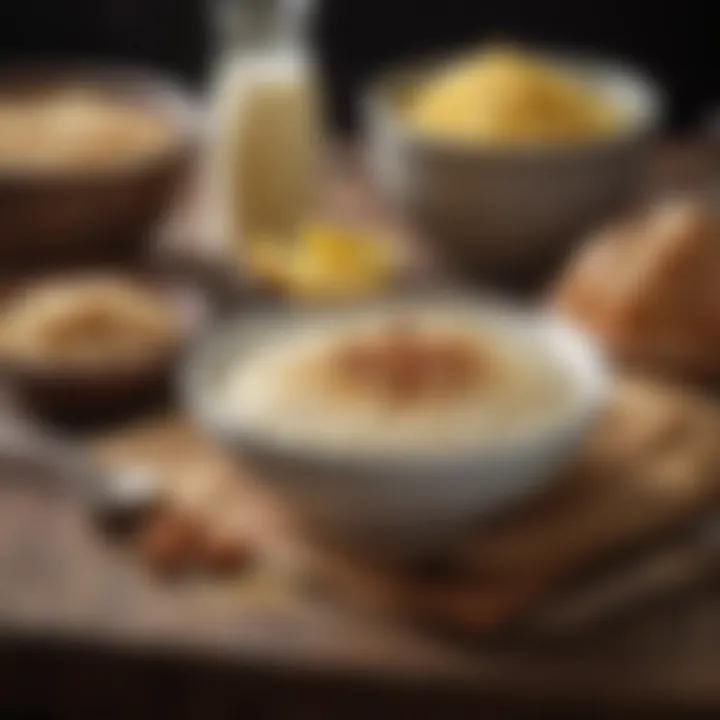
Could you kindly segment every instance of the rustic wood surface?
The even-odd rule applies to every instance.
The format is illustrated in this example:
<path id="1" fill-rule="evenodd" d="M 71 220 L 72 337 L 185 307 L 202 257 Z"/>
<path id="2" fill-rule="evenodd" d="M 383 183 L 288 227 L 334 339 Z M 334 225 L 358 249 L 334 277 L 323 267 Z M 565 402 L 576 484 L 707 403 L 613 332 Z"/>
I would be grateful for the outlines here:
<path id="1" fill-rule="evenodd" d="M 267 561 L 259 572 L 225 583 L 168 584 L 152 578 L 131 551 L 104 540 L 77 501 L 53 491 L 55 475 L 17 465 L 13 473 L 8 465 L 0 491 L 0 617 L 4 649 L 16 641 L 29 654 L 35 642 L 49 643 L 57 657 L 107 657 L 107 652 L 129 663 L 127 682 L 149 663 L 155 672 L 188 673 L 187 659 L 206 669 L 220 665 L 219 677 L 233 677 L 239 683 L 265 671 L 291 687 L 299 681 L 316 682 L 320 699 L 330 688 L 355 683 L 358 693 L 376 685 L 395 687 L 399 693 L 409 685 L 448 696 L 467 709 L 487 695 L 502 693 L 538 705 L 587 703 L 608 709 L 720 708 L 716 643 L 719 638 L 717 589 L 705 574 L 674 602 L 648 606 L 589 640 L 576 636 L 572 642 L 522 637 L 500 639 L 472 648 L 392 622 L 377 614 L 359 612 L 356 604 L 329 602 L 327 596 L 303 591 L 287 564 L 282 539 L 286 520 L 273 506 L 261 504 L 251 485 L 233 484 L 233 499 L 223 498 L 221 505 L 246 511 L 231 514 L 244 530 L 268 543 Z M 186 425 L 162 420 L 103 439 L 97 450 L 105 462 L 155 464 L 164 470 L 178 501 L 212 509 L 215 488 L 222 488 L 228 469 Z M 680 509 L 677 520 L 714 493 L 714 482 L 699 482 L 700 494 L 671 482 L 670 497 L 661 492 L 661 507 Z M 67 669 L 58 678 L 46 650 L 44 664 L 29 677 L 36 683 L 74 683 L 91 695 L 95 692 Z M 635 505 L 635 518 L 647 518 L 641 506 Z M 3 695 L 18 688 L 2 683 Z M 680 503 L 666 502 L 678 490 Z M 104 698 L 83 699 L 101 705 Z"/>
<path id="2" fill-rule="evenodd" d="M 0 710 L 19 708 L 76 717 L 157 716 L 171 711 L 177 717 L 231 718 L 238 712 L 291 717 L 306 715 L 358 717 L 380 710 L 430 717 L 476 715 L 480 706 L 491 715 L 511 709 L 536 715 L 540 708 L 563 708 L 569 713 L 621 715 L 695 710 L 720 713 L 720 593 L 707 572 L 676 598 L 647 606 L 591 636 L 566 640 L 508 638 L 470 647 L 310 595 L 301 602 L 279 570 L 217 588 L 200 585 L 178 588 L 151 579 L 127 552 L 101 540 L 81 506 L 54 490 L 53 473 L 4 457 L 0 471 Z M 707 152 L 681 156 L 683 170 L 693 180 L 715 168 Z M 352 204 L 363 195 L 350 190 L 343 201 Z M 677 178 L 678 161 L 670 160 Z M 356 212 L 366 212 L 360 201 Z"/>
<path id="3" fill-rule="evenodd" d="M 433 565 L 432 572 L 373 566 L 366 560 L 339 558 L 320 546 L 311 547 L 291 521 L 291 513 L 274 503 L 260 484 L 227 459 L 180 416 L 121 431 L 99 441 L 96 450 L 106 466 L 119 468 L 150 466 L 163 481 L 167 499 L 182 510 L 207 519 L 212 527 L 258 546 L 264 571 L 253 583 L 241 585 L 236 600 L 255 602 L 270 586 L 276 599 L 278 589 L 289 605 L 313 598 L 312 590 L 352 604 L 462 632 L 488 635 L 524 618 L 526 634 L 534 622 L 528 614 L 542 599 L 551 606 L 553 592 L 568 595 L 567 584 L 583 585 L 578 573 L 592 578 L 599 564 L 626 554 L 632 548 L 669 534 L 674 545 L 685 536 L 675 537 L 683 528 L 701 526 L 704 518 L 714 519 L 720 494 L 720 450 L 715 442 L 720 428 L 720 410 L 703 398 L 653 382 L 630 379 L 620 382 L 604 420 L 573 465 L 550 489 L 479 529 Z"/>

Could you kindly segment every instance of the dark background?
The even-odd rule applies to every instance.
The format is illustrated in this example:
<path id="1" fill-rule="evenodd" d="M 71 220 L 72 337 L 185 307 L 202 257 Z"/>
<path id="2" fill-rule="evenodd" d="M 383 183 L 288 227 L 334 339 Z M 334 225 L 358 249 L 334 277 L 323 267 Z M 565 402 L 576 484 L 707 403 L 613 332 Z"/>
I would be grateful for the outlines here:
<path id="1" fill-rule="evenodd" d="M 588 2 L 561 0 L 362 0 L 322 0 L 313 33 L 332 100 L 332 114 L 340 128 L 353 127 L 353 102 L 365 80 L 383 66 L 424 52 L 441 50 L 485 38 L 507 38 L 554 46 L 589 50 L 638 63 L 664 84 L 671 102 L 671 125 L 678 129 L 690 128 L 720 100 L 720 41 L 714 29 L 710 2 L 660 3 L 614 0 Z M 210 15 L 211 0 L 0 0 L 0 63 L 61 56 L 121 60 L 154 65 L 175 72 L 199 87 L 210 71 L 213 48 Z"/>

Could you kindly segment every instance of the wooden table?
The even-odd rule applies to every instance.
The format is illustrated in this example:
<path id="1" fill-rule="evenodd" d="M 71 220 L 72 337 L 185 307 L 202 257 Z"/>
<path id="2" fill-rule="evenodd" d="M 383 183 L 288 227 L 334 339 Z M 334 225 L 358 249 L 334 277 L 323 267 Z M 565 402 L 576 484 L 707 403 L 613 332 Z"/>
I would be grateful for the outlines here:
<path id="1" fill-rule="evenodd" d="M 135 564 L 100 541 L 83 513 L 66 499 L 26 489 L 37 477 L 16 470 L 17 485 L 4 480 L 0 492 L 0 707 L 60 711 L 73 718 L 81 709 L 103 717 L 131 713 L 143 717 L 167 705 L 177 717 L 228 717 L 231 711 L 272 710 L 282 717 L 306 713 L 347 714 L 400 709 L 430 717 L 462 716 L 488 704 L 501 708 L 591 707 L 614 714 L 622 710 L 719 709 L 720 705 L 720 598 L 717 587 L 703 587 L 691 596 L 648 611 L 581 643 L 555 647 L 509 641 L 471 649 L 339 609 L 297 602 L 278 593 L 262 594 L 259 602 L 248 604 L 241 591 L 187 593 L 149 580 Z"/>
<path id="2" fill-rule="evenodd" d="M 508 640 L 471 648 L 341 609 L 287 601 L 282 592 L 266 596 L 254 605 L 236 601 L 233 588 L 222 594 L 185 593 L 152 581 L 110 545 L 101 542 L 82 510 L 68 498 L 46 490 L 41 471 L 0 460 L 0 708 L 0 712 L 19 709 L 70 717 L 134 717 L 223 718 L 244 714 L 285 717 L 364 717 L 378 712 L 425 717 L 454 717 L 538 713 L 541 708 L 586 717 L 670 713 L 684 709 L 720 713 L 720 595 L 717 587 L 701 587 L 691 596 L 655 607 L 582 642 L 555 646 Z"/>

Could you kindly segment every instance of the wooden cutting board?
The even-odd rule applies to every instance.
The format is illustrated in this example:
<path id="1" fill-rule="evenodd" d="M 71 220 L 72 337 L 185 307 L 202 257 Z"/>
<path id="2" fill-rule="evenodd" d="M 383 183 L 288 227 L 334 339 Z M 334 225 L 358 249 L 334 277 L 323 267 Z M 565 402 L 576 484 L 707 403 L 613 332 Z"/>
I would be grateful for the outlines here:
<path id="1" fill-rule="evenodd" d="M 171 501 L 191 507 L 234 532 L 250 537 L 261 547 L 265 557 L 296 575 L 328 587 L 347 599 L 373 609 L 408 616 L 450 629 L 483 633 L 507 626 L 561 587 L 629 548 L 691 523 L 710 510 L 720 496 L 720 448 L 716 442 L 720 428 L 720 411 L 710 402 L 681 389 L 635 379 L 621 380 L 604 420 L 570 468 L 541 495 L 527 499 L 505 515 L 479 528 L 450 555 L 436 560 L 431 568 L 398 571 L 311 546 L 293 530 L 291 513 L 266 496 L 261 482 L 237 469 L 183 418 L 165 418 L 97 440 L 95 450 L 111 465 L 144 463 L 161 469 Z"/>

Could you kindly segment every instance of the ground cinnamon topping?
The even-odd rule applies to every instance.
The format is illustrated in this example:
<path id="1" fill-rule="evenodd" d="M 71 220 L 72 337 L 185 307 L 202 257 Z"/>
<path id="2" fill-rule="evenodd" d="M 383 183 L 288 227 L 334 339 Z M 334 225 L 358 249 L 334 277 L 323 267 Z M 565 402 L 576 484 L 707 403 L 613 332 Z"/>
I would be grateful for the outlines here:
<path id="1" fill-rule="evenodd" d="M 465 337 L 455 334 L 427 333 L 407 324 L 395 323 L 371 338 L 365 338 L 338 348 L 331 359 L 331 364 L 336 377 L 346 386 L 356 391 L 372 393 L 394 403 L 405 404 L 432 398 L 461 395 L 487 376 L 487 362 L 475 344 Z"/>

